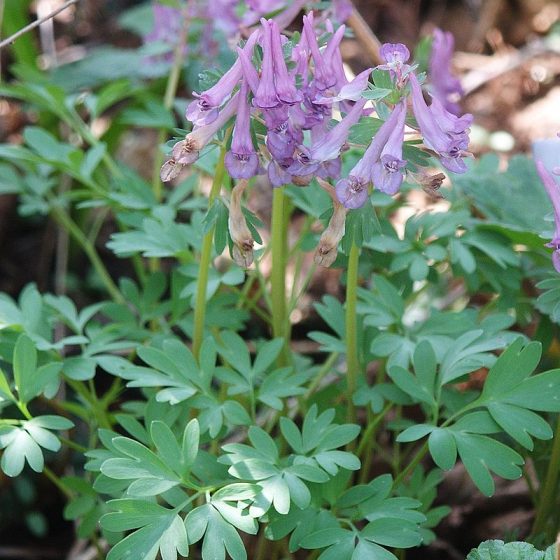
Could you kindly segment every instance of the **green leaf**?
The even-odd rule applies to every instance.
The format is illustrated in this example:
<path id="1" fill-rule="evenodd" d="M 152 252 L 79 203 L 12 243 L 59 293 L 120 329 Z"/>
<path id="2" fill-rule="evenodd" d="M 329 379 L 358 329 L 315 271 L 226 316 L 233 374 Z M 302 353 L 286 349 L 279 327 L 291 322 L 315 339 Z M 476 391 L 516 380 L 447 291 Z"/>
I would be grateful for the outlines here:
<path id="1" fill-rule="evenodd" d="M 176 560 L 177 553 L 183 556 L 188 556 L 188 538 L 183 521 L 175 511 L 166 509 L 154 503 L 138 500 L 121 499 L 109 501 L 109 506 L 118 511 L 106 514 L 101 519 L 101 526 L 107 530 L 115 532 L 133 529 L 138 529 L 123 539 L 110 550 L 106 560 L 128 560 L 132 558 L 141 558 L 145 560 L 155 560 L 159 551 L 163 560 Z"/>
<path id="2" fill-rule="evenodd" d="M 226 550 L 233 560 L 247 560 L 247 555 L 243 543 L 239 535 L 235 529 L 220 513 L 213 504 L 207 504 L 196 508 L 189 513 L 185 520 L 185 524 L 189 538 L 189 542 L 192 544 L 204 537 L 202 548 L 202 556 L 203 560 L 225 560 Z"/>
<path id="3" fill-rule="evenodd" d="M 434 431 L 434 429 L 438 429 L 435 426 L 426 424 L 418 424 L 409 427 L 399 434 L 397 438 L 397 442 L 409 442 L 416 441 L 424 437 Z"/>
<path id="4" fill-rule="evenodd" d="M 542 417 L 527 409 L 504 403 L 489 403 L 488 410 L 493 418 L 510 436 L 527 449 L 532 450 L 534 446 L 531 436 L 544 440 L 553 438 L 553 432 L 550 426 Z"/>
<path id="5" fill-rule="evenodd" d="M 453 436 L 449 430 L 442 428 L 437 428 L 432 431 L 428 440 L 430 453 L 436 464 L 444 470 L 450 470 L 455 464 L 457 457 L 457 445 Z"/>
<path id="6" fill-rule="evenodd" d="M 159 456 L 163 458 L 168 466 L 178 473 L 182 472 L 181 471 L 182 454 L 176 439 L 173 433 L 166 423 L 158 420 L 151 423 L 150 431 L 151 437 L 157 449 Z"/>
<path id="7" fill-rule="evenodd" d="M 12 392 L 8 381 L 3 371 L 0 369 L 0 397 L 6 398 L 15 402 L 16 399 Z"/>
<path id="8" fill-rule="evenodd" d="M 26 461 L 34 472 L 42 472 L 44 465 L 44 461 L 42 452 L 38 444 L 33 438 L 25 429 L 21 428 L 10 427 L 8 432 L 4 427 L 0 427 L 0 446 L 5 447 L 0 464 L 3 471 L 7 476 L 14 477 L 19 475 L 23 469 Z"/>
<path id="9" fill-rule="evenodd" d="M 37 363 L 37 353 L 35 346 L 31 340 L 25 333 L 19 336 L 14 349 L 13 369 L 15 384 L 19 397 L 22 402 L 26 403 L 34 397 L 31 385 L 31 380 L 32 376 L 35 372 Z"/>
<path id="10" fill-rule="evenodd" d="M 519 466 L 524 464 L 523 458 L 516 452 L 502 443 L 483 435 L 460 432 L 453 432 L 456 441 L 459 454 L 467 471 L 474 482 L 484 495 L 493 495 L 495 486 L 490 472 L 491 470 L 503 478 L 514 480 L 522 476 L 522 472 Z"/>
<path id="11" fill-rule="evenodd" d="M 477 549 L 473 549 L 467 556 L 467 560 L 554 560 L 555 556 L 554 551 L 554 546 L 549 547 L 545 552 L 537 550 L 532 544 L 521 542 L 513 542 L 505 543 L 499 540 L 484 541 Z"/>
<path id="12" fill-rule="evenodd" d="M 250 440 L 254 447 L 264 455 L 268 457 L 272 462 L 276 462 L 278 458 L 278 449 L 274 441 L 263 429 L 256 426 L 252 426 L 249 428 L 248 435 Z"/>
<path id="13" fill-rule="evenodd" d="M 486 379 L 481 397 L 483 399 L 493 397 L 499 397 L 502 393 L 514 388 L 531 375 L 539 363 L 541 355 L 541 344 L 537 342 L 531 342 L 523 348 L 523 338 L 519 338 L 505 350 L 490 370 Z"/>
<path id="14" fill-rule="evenodd" d="M 361 535 L 365 538 L 379 544 L 386 546 L 402 548 L 408 548 L 419 545 L 422 540 L 416 524 L 400 519 L 384 518 L 386 519 L 377 519 L 371 522 L 361 531 Z"/>
<path id="15" fill-rule="evenodd" d="M 200 432 L 199 424 L 197 419 L 192 419 L 186 426 L 183 434 L 182 447 L 182 473 L 184 477 L 189 473 L 197 457 L 199 448 Z"/>
<path id="16" fill-rule="evenodd" d="M 429 394 L 433 396 L 434 387 L 437 370 L 437 362 L 435 353 L 433 348 L 428 340 L 423 340 L 418 343 L 414 351 L 412 358 L 412 362 L 416 376 L 422 386 L 427 390 Z"/>
<path id="17" fill-rule="evenodd" d="M 431 389 L 422 385 L 418 379 L 402 367 L 396 365 L 389 368 L 388 369 L 389 376 L 397 386 L 400 389 L 406 393 L 416 402 L 422 402 L 431 406 L 436 405 Z"/>

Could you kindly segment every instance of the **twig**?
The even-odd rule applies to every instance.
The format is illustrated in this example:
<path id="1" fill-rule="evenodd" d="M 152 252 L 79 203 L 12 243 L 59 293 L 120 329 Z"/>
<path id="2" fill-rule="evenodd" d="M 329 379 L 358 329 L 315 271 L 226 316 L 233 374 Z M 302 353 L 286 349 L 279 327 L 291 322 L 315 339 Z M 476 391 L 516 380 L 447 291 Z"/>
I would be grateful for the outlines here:
<path id="1" fill-rule="evenodd" d="M 465 95 L 472 93 L 485 84 L 494 79 L 522 65 L 532 58 L 550 52 L 557 52 L 554 47 L 541 40 L 537 40 L 532 42 L 515 52 L 501 55 L 495 55 L 483 58 L 488 62 L 464 75 L 461 81 Z M 468 57 L 459 55 L 459 59 Z"/>
<path id="2" fill-rule="evenodd" d="M 39 26 L 60 13 L 73 5 L 78 3 L 81 0 L 68 0 L 65 4 L 43 17 L 35 21 L 21 29 L 20 30 L 4 40 L 0 42 L 0 49 L 12 44 L 21 36 Z"/>
<path id="3" fill-rule="evenodd" d="M 380 64 L 383 62 L 380 55 L 381 43 L 357 9 L 354 6 L 352 12 L 348 18 L 346 23 L 353 29 L 356 38 L 370 57 L 374 64 Z"/>

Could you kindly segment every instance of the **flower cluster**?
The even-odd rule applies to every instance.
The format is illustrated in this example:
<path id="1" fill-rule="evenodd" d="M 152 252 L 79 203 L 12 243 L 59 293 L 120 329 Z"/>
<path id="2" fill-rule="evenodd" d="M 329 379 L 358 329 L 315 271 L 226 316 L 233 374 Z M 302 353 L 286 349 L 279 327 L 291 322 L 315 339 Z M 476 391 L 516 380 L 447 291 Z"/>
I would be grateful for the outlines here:
<path id="1" fill-rule="evenodd" d="M 154 24 L 151 32 L 144 37 L 145 44 L 160 43 L 168 47 L 167 53 L 159 57 L 152 57 L 152 60 L 159 58 L 170 63 L 173 58 L 173 51 L 177 43 L 184 16 L 190 21 L 203 22 L 197 42 L 197 55 L 205 57 L 216 53 L 218 42 L 222 39 L 237 39 L 259 23 L 260 19 L 268 14 L 277 13 L 276 20 L 281 30 L 286 28 L 307 4 L 313 4 L 315 0 L 248 0 L 244 3 L 237 0 L 190 0 L 185 3 L 186 10 L 161 4 L 157 1 L 152 2 Z M 350 0 L 335 0 L 330 3 L 328 8 L 321 11 L 319 16 L 323 20 L 331 19 L 342 24 L 350 15 L 353 8 Z"/>
<path id="2" fill-rule="evenodd" d="M 472 115 L 455 116 L 436 96 L 427 104 L 414 65 L 409 64 L 410 53 L 403 44 L 384 44 L 380 52 L 385 62 L 377 68 L 389 74 L 393 88 L 388 103 L 381 101 L 375 106 L 365 99 L 364 92 L 369 86 L 370 68 L 349 81 L 344 71 L 340 48 L 345 29 L 344 25 L 336 28 L 327 20 L 328 40 L 321 46 L 313 13 L 303 17 L 303 31 L 294 45 L 281 32 L 278 21 L 262 19 L 261 26 L 250 35 L 244 46 L 237 48 L 237 60 L 213 87 L 195 95 L 186 112 L 186 117 L 193 125 L 193 130 L 173 147 L 172 156 L 163 166 L 161 176 L 164 181 L 172 180 L 183 167 L 196 161 L 201 151 L 226 124 L 234 118 L 231 146 L 225 156 L 225 166 L 232 179 L 245 181 L 257 175 L 266 174 L 273 188 L 291 184 L 306 186 L 315 177 L 335 200 L 335 222 L 340 225 L 347 210 L 361 208 L 367 201 L 372 187 L 390 195 L 398 193 L 407 172 L 407 162 L 403 156 L 406 122 L 411 107 L 414 118 L 407 121 L 411 131 L 418 129 L 426 149 L 439 159 L 443 167 L 455 173 L 464 173 Z M 363 117 L 373 112 L 375 107 L 378 116 L 389 114 L 347 177 L 341 177 L 341 154 L 347 149 L 351 128 Z M 440 184 L 442 175 L 438 173 L 436 181 L 411 166 L 411 177 L 434 189 Z M 334 236 L 329 234 L 320 257 L 322 263 L 332 260 L 331 240 L 339 237 L 339 227 Z M 340 119 L 331 126 L 336 116 Z"/>
<path id="3" fill-rule="evenodd" d="M 533 153 L 537 170 L 553 206 L 555 223 L 555 231 L 552 239 L 546 246 L 553 248 L 552 262 L 556 270 L 560 273 L 560 140 L 555 139 L 537 141 L 533 145 Z"/>

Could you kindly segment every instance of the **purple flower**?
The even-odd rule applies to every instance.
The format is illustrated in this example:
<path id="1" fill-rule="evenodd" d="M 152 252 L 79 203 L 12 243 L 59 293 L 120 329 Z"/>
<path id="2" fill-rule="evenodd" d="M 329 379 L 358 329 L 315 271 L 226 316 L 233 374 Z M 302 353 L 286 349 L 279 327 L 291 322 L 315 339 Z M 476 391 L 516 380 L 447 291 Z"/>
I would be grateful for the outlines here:
<path id="1" fill-rule="evenodd" d="M 247 100 L 248 87 L 247 83 L 244 79 L 241 84 L 237 109 L 237 113 L 231 146 L 231 150 L 226 153 L 225 158 L 225 165 L 231 177 L 235 179 L 248 179 L 258 174 L 259 166 L 259 161 L 258 156 L 254 148 L 250 130 L 250 109 Z"/>
<path id="2" fill-rule="evenodd" d="M 459 79 L 452 75 L 450 70 L 454 47 L 454 36 L 449 32 L 445 32 L 436 28 L 433 34 L 432 48 L 429 61 L 429 75 L 431 83 L 431 92 L 434 98 L 437 98 L 443 105 L 446 110 L 458 116 L 460 110 L 457 102 L 463 94 L 463 90 Z"/>
<path id="3" fill-rule="evenodd" d="M 404 138 L 404 128 L 406 113 L 406 107 L 403 101 L 393 109 L 393 114 L 397 113 L 396 122 L 385 145 L 382 150 L 380 159 L 375 162 L 371 170 L 372 178 L 375 188 L 389 195 L 394 195 L 399 189 L 404 178 L 404 173 L 400 170 L 406 166 L 406 161 L 402 160 L 402 149 Z"/>
<path id="4" fill-rule="evenodd" d="M 272 31 L 271 27 L 266 20 L 262 20 L 263 33 L 262 44 L 263 62 L 262 60 L 261 75 L 257 91 L 253 99 L 253 104 L 257 107 L 263 109 L 278 107 L 279 102 L 274 81 L 274 62 L 272 48 Z"/>
<path id="5" fill-rule="evenodd" d="M 331 4 L 332 6 L 334 19 L 338 22 L 343 22 L 347 20 L 353 12 L 354 6 L 350 0 L 332 0 Z"/>
<path id="6" fill-rule="evenodd" d="M 259 83 L 259 77 L 257 72 L 250 60 L 247 53 L 241 48 L 237 47 L 238 59 L 241 65 L 242 69 L 242 73 L 252 93 L 255 95 L 258 89 Z"/>
<path id="7" fill-rule="evenodd" d="M 285 8 L 277 15 L 272 18 L 277 24 L 280 30 L 286 29 L 290 25 L 300 12 L 305 5 L 308 0 L 293 0 L 290 5 Z"/>
<path id="8" fill-rule="evenodd" d="M 554 252 L 552 256 L 553 265 L 558 272 L 560 272 L 560 186 L 553 178 L 551 173 L 547 170 L 542 161 L 536 161 L 536 167 L 539 175 L 545 187 L 553 205 L 555 222 L 555 230 L 553 238 L 551 240 L 546 246 L 553 248 Z"/>
<path id="9" fill-rule="evenodd" d="M 238 103 L 239 94 L 237 93 L 230 100 L 219 113 L 216 119 L 209 124 L 197 128 L 188 134 L 184 140 L 177 143 L 173 146 L 172 156 L 177 164 L 188 165 L 194 162 L 198 159 L 200 151 L 210 140 L 227 122 L 235 113 Z"/>
<path id="10" fill-rule="evenodd" d="M 295 103 L 301 102 L 302 98 L 301 93 L 297 91 L 293 76 L 290 76 L 284 59 L 280 32 L 276 23 L 272 20 L 268 22 L 270 28 L 272 53 L 275 79 L 276 94 L 279 101 L 291 105 Z"/>
<path id="11" fill-rule="evenodd" d="M 368 68 L 356 76 L 352 81 L 348 82 L 341 87 L 336 95 L 330 96 L 319 95 L 312 101 L 316 104 L 330 104 L 339 101 L 348 101 L 346 100 L 356 101 L 360 99 L 362 93 L 367 87 L 372 68 Z"/>
<path id="12" fill-rule="evenodd" d="M 314 77 L 313 84 L 319 91 L 323 91 L 335 85 L 336 84 L 337 74 L 333 70 L 333 59 L 343 37 L 346 26 L 340 26 L 331 38 L 323 52 L 319 48 L 315 32 L 313 14 L 311 13 L 303 18 L 303 34 L 305 34 L 306 42 L 314 62 Z"/>
<path id="13" fill-rule="evenodd" d="M 402 101 L 393 110 L 390 116 L 380 128 L 361 158 L 350 172 L 348 177 L 337 182 L 335 189 L 337 200 L 347 208 L 352 209 L 359 208 L 364 205 L 368 198 L 368 188 L 372 180 L 372 172 L 374 165 L 380 161 L 382 153 L 386 151 L 388 155 L 396 151 L 398 156 L 398 148 L 393 146 L 397 141 L 397 134 L 392 144 L 393 149 L 385 150 L 386 146 L 390 141 L 393 131 L 398 128 L 401 121 L 403 127 L 406 114 L 406 106 Z"/>
<path id="14" fill-rule="evenodd" d="M 275 159 L 282 160 L 289 158 L 292 156 L 297 145 L 303 142 L 303 133 L 292 125 L 290 118 L 273 129 L 269 130 L 267 134 L 266 143 L 268 150 Z"/>
<path id="15" fill-rule="evenodd" d="M 292 175 L 301 176 L 306 176 L 317 173 L 323 177 L 337 177 L 340 169 L 338 161 L 330 165 L 326 163 L 338 158 L 343 147 L 347 140 L 351 126 L 357 123 L 361 116 L 366 100 L 362 99 L 356 103 L 349 113 L 329 131 L 325 133 L 323 127 L 313 127 L 312 134 L 313 139 L 320 133 L 320 139 L 313 144 L 311 149 L 299 144 L 294 154 L 294 161 L 288 170 Z"/>
<path id="16" fill-rule="evenodd" d="M 191 102 L 187 108 L 186 114 L 186 118 L 195 125 L 200 126 L 209 124 L 217 118 L 219 108 L 226 99 L 231 95 L 233 90 L 241 78 L 243 73 L 242 61 L 239 58 L 234 64 L 220 79 L 215 85 L 200 94 L 194 93 L 193 95 L 198 98 L 196 101 Z M 260 33 L 256 31 L 251 34 L 242 51 L 247 54 L 251 53 Z"/>
<path id="17" fill-rule="evenodd" d="M 319 141 L 311 148 L 310 153 L 311 159 L 322 162 L 334 159 L 338 157 L 344 144 L 346 143 L 351 127 L 358 122 L 362 115 L 362 111 L 366 103 L 366 99 L 361 99 L 355 103 L 350 112 Z"/>
<path id="18" fill-rule="evenodd" d="M 292 175 L 288 171 L 288 169 L 294 161 L 290 158 L 283 160 L 271 160 L 268 166 L 268 177 L 270 182 L 273 187 L 279 187 L 288 184 L 292 182 Z"/>
<path id="19" fill-rule="evenodd" d="M 462 158 L 467 155 L 466 150 L 468 146 L 468 127 L 472 121 L 472 116 L 468 115 L 459 118 L 446 111 L 437 99 L 433 99 L 432 105 L 428 107 L 423 96 L 420 85 L 415 75 L 411 72 L 409 79 L 412 91 L 412 103 L 415 116 L 424 140 L 424 144 L 439 155 L 442 165 L 449 170 L 456 173 L 463 173 L 468 169 Z"/>
<path id="20" fill-rule="evenodd" d="M 172 38 L 177 36 L 181 28 L 181 14 L 179 9 L 153 2 L 152 6 L 154 25 L 152 30 L 145 38 L 146 42 L 158 42 L 162 41 L 172 43 Z"/>
<path id="21" fill-rule="evenodd" d="M 380 54 L 386 64 L 378 66 L 379 69 L 385 70 L 389 70 L 393 76 L 396 76 L 398 84 L 401 84 L 403 76 L 410 70 L 410 66 L 406 63 L 410 57 L 410 53 L 407 47 L 403 44 L 399 43 L 395 44 L 386 43 L 381 46 Z"/>
<path id="22" fill-rule="evenodd" d="M 547 246 L 553 248 L 552 262 L 556 270 L 560 273 L 560 179 L 556 178 L 559 172 L 558 167 L 560 164 L 560 141 L 556 140 L 544 140 L 533 143 L 533 152 L 536 163 L 537 171 L 545 187 L 553 206 L 555 222 L 555 230 L 553 238 Z"/>

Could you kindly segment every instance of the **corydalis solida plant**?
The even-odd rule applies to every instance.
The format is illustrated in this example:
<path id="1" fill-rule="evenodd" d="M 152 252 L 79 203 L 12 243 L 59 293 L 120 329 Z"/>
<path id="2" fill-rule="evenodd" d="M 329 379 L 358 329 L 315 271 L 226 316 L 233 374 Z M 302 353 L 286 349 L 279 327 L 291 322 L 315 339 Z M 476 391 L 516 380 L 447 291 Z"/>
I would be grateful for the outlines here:
<path id="1" fill-rule="evenodd" d="M 350 210 L 362 207 L 367 201 L 372 187 L 390 195 L 398 192 L 407 174 L 407 161 L 402 157 L 408 113 L 411 108 L 416 120 L 408 122 L 409 130 L 416 126 L 426 146 L 448 170 L 458 173 L 467 171 L 463 158 L 467 155 L 470 114 L 459 117 L 448 111 L 436 97 L 427 105 L 414 66 L 409 64 L 410 53 L 403 44 L 384 44 L 380 52 L 385 62 L 377 68 L 389 72 L 393 84 L 392 107 L 383 101 L 372 104 L 361 96 L 368 87 L 369 68 L 350 81 L 345 75 L 340 48 L 345 29 L 344 24 L 336 29 L 328 20 L 325 28 L 331 33 L 325 44 L 320 46 L 316 19 L 311 13 L 303 17 L 303 29 L 298 42 L 289 49 L 282 46 L 289 44 L 289 38 L 282 34 L 276 21 L 262 19 L 260 28 L 252 32 L 244 46 L 237 49 L 238 59 L 215 85 L 200 94 L 187 108 L 186 116 L 194 125 L 193 131 L 174 146 L 171 159 L 163 165 L 162 180 L 170 180 L 180 172 L 181 167 L 194 162 L 202 149 L 236 113 L 231 146 L 225 157 L 225 164 L 231 178 L 244 180 L 266 173 L 273 188 L 291 184 L 306 186 L 316 177 L 336 184 L 335 191 L 338 202 Z M 341 177 L 341 155 L 347 148 L 352 127 L 363 117 L 374 113 L 382 114 L 388 111 L 389 115 L 347 177 Z M 257 120 L 264 124 L 265 134 L 256 145 L 253 130 Z M 412 179 L 426 174 L 410 173 Z M 338 122 L 332 127 L 330 122 L 338 116 Z M 335 223 L 341 223 L 339 212 Z"/>
<path id="2" fill-rule="evenodd" d="M 552 203 L 554 212 L 555 230 L 553 237 L 547 246 L 553 249 L 552 260 L 555 269 L 560 273 L 560 140 L 555 139 L 537 141 L 533 145 L 533 154 L 537 170 L 543 184 Z"/>

